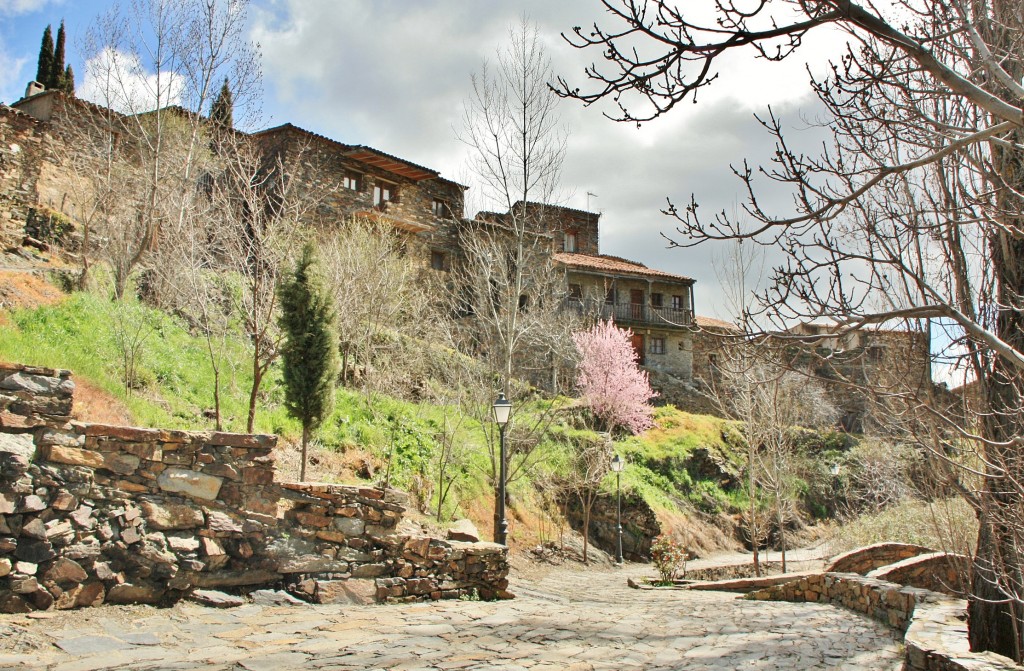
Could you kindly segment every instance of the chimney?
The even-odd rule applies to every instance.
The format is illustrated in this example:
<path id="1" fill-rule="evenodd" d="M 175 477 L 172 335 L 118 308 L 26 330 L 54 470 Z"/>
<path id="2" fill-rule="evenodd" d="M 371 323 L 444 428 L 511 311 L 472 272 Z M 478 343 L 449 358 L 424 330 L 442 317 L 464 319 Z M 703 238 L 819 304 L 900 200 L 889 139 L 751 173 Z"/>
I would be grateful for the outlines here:
<path id="1" fill-rule="evenodd" d="M 47 88 L 38 82 L 33 80 L 28 83 L 24 97 L 25 98 L 29 98 L 40 93 L 44 92 Z"/>

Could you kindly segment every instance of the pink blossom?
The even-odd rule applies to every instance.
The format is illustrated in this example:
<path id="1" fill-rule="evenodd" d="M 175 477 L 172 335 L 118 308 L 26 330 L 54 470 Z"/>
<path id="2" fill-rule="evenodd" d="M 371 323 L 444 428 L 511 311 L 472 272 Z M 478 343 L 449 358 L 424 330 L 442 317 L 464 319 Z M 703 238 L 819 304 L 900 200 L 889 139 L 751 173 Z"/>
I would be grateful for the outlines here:
<path id="1" fill-rule="evenodd" d="M 647 401 L 658 394 L 651 389 L 646 371 L 640 370 L 637 363 L 637 355 L 631 343 L 632 331 L 618 328 L 610 321 L 599 322 L 589 329 L 573 335 L 573 341 L 581 356 L 578 371 L 577 384 L 584 401 L 596 417 L 609 432 L 621 427 L 635 434 L 653 425 L 652 417 L 653 409 Z"/>

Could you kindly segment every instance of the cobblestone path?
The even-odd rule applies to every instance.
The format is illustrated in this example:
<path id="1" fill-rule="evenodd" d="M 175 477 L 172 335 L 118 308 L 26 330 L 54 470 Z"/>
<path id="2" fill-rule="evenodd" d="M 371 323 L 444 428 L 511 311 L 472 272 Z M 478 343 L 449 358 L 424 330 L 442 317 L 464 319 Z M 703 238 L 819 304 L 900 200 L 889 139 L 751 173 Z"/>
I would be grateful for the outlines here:
<path id="1" fill-rule="evenodd" d="M 884 671 L 901 669 L 901 645 L 888 629 L 864 617 L 831 606 L 743 601 L 731 594 L 706 592 L 630 590 L 625 578 L 651 574 L 648 566 L 622 569 L 574 572 L 556 569 L 532 585 L 512 584 L 519 598 L 508 602 L 447 602 L 385 606 L 248 605 L 222 611 L 184 602 L 170 609 L 107 607 L 60 613 L 49 619 L 31 620 L 23 616 L 0 616 L 0 668 L 84 671 L 99 669 L 222 669 L 255 671 L 284 669 L 521 670 L 731 670 L 735 669 Z"/>

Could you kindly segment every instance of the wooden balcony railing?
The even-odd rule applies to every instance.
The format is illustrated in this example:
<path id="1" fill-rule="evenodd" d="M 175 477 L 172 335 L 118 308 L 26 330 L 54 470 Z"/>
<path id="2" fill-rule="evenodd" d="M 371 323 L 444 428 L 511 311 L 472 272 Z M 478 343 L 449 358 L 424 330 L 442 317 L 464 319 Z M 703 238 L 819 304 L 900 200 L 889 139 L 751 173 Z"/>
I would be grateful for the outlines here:
<path id="1" fill-rule="evenodd" d="M 641 325 L 675 327 L 687 327 L 692 325 L 692 314 L 690 310 L 667 307 L 663 306 L 659 307 L 635 303 L 612 303 L 574 298 L 568 298 L 567 307 L 582 313 L 599 314 L 602 319 L 612 318 L 615 323 L 623 325 Z"/>

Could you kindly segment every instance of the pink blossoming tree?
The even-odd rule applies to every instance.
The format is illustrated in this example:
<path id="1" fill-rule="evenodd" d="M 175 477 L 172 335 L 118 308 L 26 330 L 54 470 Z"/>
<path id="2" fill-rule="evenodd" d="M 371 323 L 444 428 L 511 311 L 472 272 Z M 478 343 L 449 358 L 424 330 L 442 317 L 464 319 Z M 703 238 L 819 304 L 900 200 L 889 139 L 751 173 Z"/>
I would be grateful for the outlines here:
<path id="1" fill-rule="evenodd" d="M 577 384 L 584 400 L 595 418 L 610 433 L 620 428 L 636 434 L 651 426 L 653 409 L 647 402 L 657 394 L 650 386 L 647 373 L 638 368 L 637 355 L 631 343 L 632 331 L 617 328 L 612 321 L 599 322 L 589 329 L 572 335 L 574 343 L 581 356 L 578 371 Z"/>

